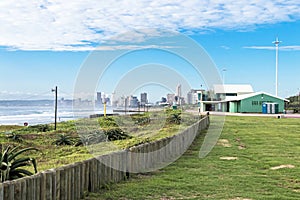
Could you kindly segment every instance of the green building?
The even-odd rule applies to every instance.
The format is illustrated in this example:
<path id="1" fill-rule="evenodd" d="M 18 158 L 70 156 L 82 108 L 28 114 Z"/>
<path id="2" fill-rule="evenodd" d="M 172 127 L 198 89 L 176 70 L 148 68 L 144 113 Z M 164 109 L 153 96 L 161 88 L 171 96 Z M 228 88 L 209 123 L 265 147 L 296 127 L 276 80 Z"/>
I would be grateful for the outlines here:
<path id="1" fill-rule="evenodd" d="M 198 99 L 200 111 L 202 112 L 207 111 L 227 112 L 236 113 L 283 113 L 285 108 L 285 102 L 289 102 L 288 100 L 263 92 L 253 92 L 252 86 L 248 84 L 224 84 L 222 85 L 213 85 L 213 96 L 208 99 L 206 98 L 202 99 Z"/>
<path id="2" fill-rule="evenodd" d="M 273 105 L 278 104 L 278 106 L 276 105 L 276 113 L 282 113 L 284 110 L 285 101 L 289 101 L 288 100 L 278 97 L 272 95 L 267 93 L 261 92 L 255 92 L 257 93 L 253 93 L 235 96 L 230 97 L 226 97 L 224 101 L 222 103 L 221 101 L 222 107 L 222 111 L 243 113 L 262 113 L 263 111 L 263 105 L 264 103 L 269 104 L 273 103 Z"/>

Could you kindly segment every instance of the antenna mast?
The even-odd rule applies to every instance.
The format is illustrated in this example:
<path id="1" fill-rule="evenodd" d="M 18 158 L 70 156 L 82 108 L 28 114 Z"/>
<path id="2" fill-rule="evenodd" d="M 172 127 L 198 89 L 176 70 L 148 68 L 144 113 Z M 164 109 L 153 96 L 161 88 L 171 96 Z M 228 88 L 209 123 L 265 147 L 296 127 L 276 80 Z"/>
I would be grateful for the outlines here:
<path id="1" fill-rule="evenodd" d="M 278 96 L 278 57 L 279 43 L 280 43 L 282 42 L 278 40 L 278 37 L 276 37 L 276 41 L 275 41 L 271 43 L 275 44 L 276 50 L 276 75 L 274 76 L 276 76 L 275 80 L 276 78 L 275 87 L 276 87 L 275 91 L 275 95 Z"/>

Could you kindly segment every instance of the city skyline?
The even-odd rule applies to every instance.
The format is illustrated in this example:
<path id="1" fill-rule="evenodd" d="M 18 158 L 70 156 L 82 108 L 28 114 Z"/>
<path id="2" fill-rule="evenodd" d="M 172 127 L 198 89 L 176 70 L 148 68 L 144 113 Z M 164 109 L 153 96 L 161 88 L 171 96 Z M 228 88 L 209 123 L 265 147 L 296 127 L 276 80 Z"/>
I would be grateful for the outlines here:
<path id="1" fill-rule="evenodd" d="M 188 80 L 189 88 L 182 88 L 186 92 L 193 88 L 199 89 L 208 87 L 203 78 L 195 73 L 187 61 L 157 50 L 164 48 L 172 51 L 176 44 L 164 43 L 165 30 L 178 32 L 190 38 L 203 48 L 209 55 L 215 64 L 221 78 L 225 77 L 225 84 L 251 84 L 255 91 L 264 91 L 275 95 L 275 46 L 272 42 L 278 37 L 281 42 L 279 46 L 278 81 L 278 96 L 283 97 L 288 97 L 299 93 L 300 87 L 297 82 L 300 71 L 300 5 L 298 1 L 292 0 L 284 3 L 279 0 L 241 2 L 225 1 L 178 1 L 166 4 L 160 1 L 147 2 L 142 0 L 134 6 L 123 1 L 115 1 L 99 4 L 93 1 L 84 1 L 78 0 L 58 7 L 59 2 L 43 2 L 38 5 L 19 2 L 18 8 L 13 1 L 0 4 L 0 23 L 4 26 L 0 31 L 0 100 L 9 99 L 53 99 L 51 89 L 58 85 L 61 97 L 72 98 L 77 76 L 92 52 L 96 50 L 105 55 L 115 51 L 126 50 L 143 50 L 111 63 L 111 67 L 95 89 L 107 93 L 113 93 L 122 77 L 139 66 L 156 63 L 168 67 Z M 131 94 L 139 93 L 146 88 L 149 94 L 154 94 L 148 98 L 159 99 L 163 94 L 176 93 L 176 89 L 150 83 L 148 86 L 142 85 L 138 88 L 132 88 Z M 143 42 L 148 39 L 149 35 L 158 38 L 156 45 Z M 63 15 L 67 9 L 71 15 Z M 147 9 L 142 13 L 137 11 Z"/>

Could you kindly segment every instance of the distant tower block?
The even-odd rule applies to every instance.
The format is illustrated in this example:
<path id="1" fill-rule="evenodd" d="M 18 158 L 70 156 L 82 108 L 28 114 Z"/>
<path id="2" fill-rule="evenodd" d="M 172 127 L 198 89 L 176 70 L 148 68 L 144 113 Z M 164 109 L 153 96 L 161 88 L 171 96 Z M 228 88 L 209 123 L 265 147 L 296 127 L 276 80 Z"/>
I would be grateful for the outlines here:
<path id="1" fill-rule="evenodd" d="M 176 88 L 176 96 L 181 97 L 182 97 L 181 84 L 178 84 Z"/>
<path id="2" fill-rule="evenodd" d="M 102 104 L 102 93 L 101 92 L 97 92 L 97 104 Z"/>
<path id="3" fill-rule="evenodd" d="M 115 93 L 114 91 L 111 95 L 110 101 L 110 105 L 115 106 L 117 105 L 115 97 Z"/>
<path id="4" fill-rule="evenodd" d="M 147 93 L 141 93 L 141 105 L 143 106 L 147 104 L 148 102 L 147 97 Z"/>

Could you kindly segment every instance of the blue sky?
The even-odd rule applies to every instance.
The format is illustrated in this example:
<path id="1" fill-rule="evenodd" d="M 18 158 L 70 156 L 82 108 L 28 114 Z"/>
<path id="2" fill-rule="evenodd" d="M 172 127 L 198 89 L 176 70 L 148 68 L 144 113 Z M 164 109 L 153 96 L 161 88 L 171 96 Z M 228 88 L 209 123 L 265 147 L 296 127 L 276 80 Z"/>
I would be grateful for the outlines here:
<path id="1" fill-rule="evenodd" d="M 140 65 L 152 63 L 166 65 L 185 77 L 188 81 L 191 87 L 199 88 L 201 84 L 205 85 L 204 80 L 193 72 L 192 67 L 183 60 L 155 50 L 162 46 L 151 46 L 151 42 L 144 43 L 149 38 L 160 38 L 165 34 L 164 30 L 179 32 L 191 38 L 204 48 L 214 62 L 222 77 L 222 69 L 226 67 L 225 78 L 225 84 L 251 84 L 255 91 L 264 91 L 275 95 L 275 51 L 272 42 L 278 36 L 281 41 L 279 55 L 279 96 L 286 97 L 298 93 L 300 89 L 299 75 L 300 71 L 300 4 L 298 0 L 252 0 L 236 2 L 232 0 L 207 1 L 184 1 L 178 0 L 171 3 L 165 3 L 161 1 L 140 1 L 136 2 L 126 1 L 114 1 L 78 0 L 67 3 L 63 1 L 20 1 L 6 1 L 0 3 L 0 99 L 48 99 L 54 97 L 50 90 L 57 84 L 60 90 L 60 97 L 71 98 L 77 76 L 91 53 L 98 47 L 103 54 L 114 51 L 125 50 L 134 50 L 137 45 L 139 50 L 143 44 L 146 48 L 153 47 L 151 51 L 142 50 L 137 54 L 130 55 L 121 62 L 116 62 L 109 73 L 103 75 L 104 83 L 100 82 L 96 89 L 109 93 L 113 92 L 117 83 L 126 73 Z M 133 94 L 143 91 L 148 92 L 152 101 L 156 100 L 166 92 L 174 92 L 176 87 L 163 89 L 154 83 L 152 87 L 138 88 Z M 161 45 L 167 46 L 161 38 Z"/>

